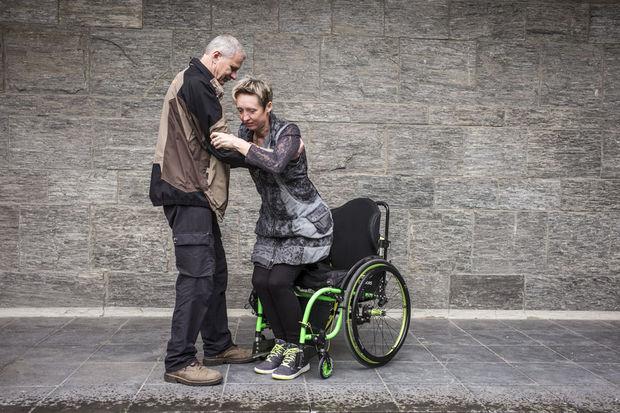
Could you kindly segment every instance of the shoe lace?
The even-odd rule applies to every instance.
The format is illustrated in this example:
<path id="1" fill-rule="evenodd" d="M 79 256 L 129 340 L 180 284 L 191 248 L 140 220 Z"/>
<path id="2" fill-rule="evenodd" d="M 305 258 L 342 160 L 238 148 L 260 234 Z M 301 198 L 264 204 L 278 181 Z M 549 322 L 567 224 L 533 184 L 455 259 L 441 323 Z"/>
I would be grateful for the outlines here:
<path id="1" fill-rule="evenodd" d="M 269 354 L 266 359 L 270 362 L 274 360 L 274 358 L 278 357 L 282 354 L 284 350 L 284 346 L 282 344 L 276 343 Z"/>
<path id="2" fill-rule="evenodd" d="M 299 348 L 295 347 L 291 347 L 291 348 L 286 349 L 284 353 L 284 358 L 282 364 L 288 367 L 292 367 L 296 359 L 296 357 L 297 353 L 301 351 Z"/>

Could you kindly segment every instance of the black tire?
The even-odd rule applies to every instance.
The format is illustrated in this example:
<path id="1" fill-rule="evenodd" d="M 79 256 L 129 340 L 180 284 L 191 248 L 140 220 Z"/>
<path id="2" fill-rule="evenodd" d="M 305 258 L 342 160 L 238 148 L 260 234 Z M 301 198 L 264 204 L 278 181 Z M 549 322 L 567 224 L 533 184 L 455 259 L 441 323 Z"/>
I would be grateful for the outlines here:
<path id="1" fill-rule="evenodd" d="M 395 356 L 402 346 L 406 338 L 409 328 L 411 307 L 409 294 L 404 279 L 397 269 L 387 261 L 379 258 L 368 262 L 357 270 L 348 283 L 345 295 L 345 319 L 347 343 L 357 361 L 368 367 L 378 367 L 386 364 Z"/>
<path id="2" fill-rule="evenodd" d="M 319 374 L 322 379 L 326 379 L 332 376 L 333 372 L 333 365 L 334 367 L 333 361 L 331 357 L 328 353 L 326 353 L 320 357 L 318 366 Z"/>

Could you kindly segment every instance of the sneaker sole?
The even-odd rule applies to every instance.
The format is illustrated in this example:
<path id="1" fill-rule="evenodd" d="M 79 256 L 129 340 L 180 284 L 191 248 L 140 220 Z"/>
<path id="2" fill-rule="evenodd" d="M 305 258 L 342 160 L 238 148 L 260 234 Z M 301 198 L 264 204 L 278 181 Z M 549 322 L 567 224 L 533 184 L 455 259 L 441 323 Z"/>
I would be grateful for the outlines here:
<path id="1" fill-rule="evenodd" d="M 272 374 L 272 378 L 274 379 L 281 380 L 290 380 L 294 379 L 300 375 L 310 370 L 310 364 L 308 363 L 303 367 L 296 373 L 293 375 L 288 376 L 277 374 Z"/>
<path id="2" fill-rule="evenodd" d="M 278 368 L 270 369 L 272 370 L 267 370 L 259 369 L 255 367 L 254 369 L 255 373 L 260 374 L 271 374 Z"/>
<path id="3" fill-rule="evenodd" d="M 221 376 L 219 379 L 208 381 L 193 381 L 182 378 L 178 376 L 170 375 L 172 374 L 164 373 L 164 381 L 170 383 L 178 383 L 190 386 L 208 386 L 217 385 L 221 383 L 223 379 Z"/>

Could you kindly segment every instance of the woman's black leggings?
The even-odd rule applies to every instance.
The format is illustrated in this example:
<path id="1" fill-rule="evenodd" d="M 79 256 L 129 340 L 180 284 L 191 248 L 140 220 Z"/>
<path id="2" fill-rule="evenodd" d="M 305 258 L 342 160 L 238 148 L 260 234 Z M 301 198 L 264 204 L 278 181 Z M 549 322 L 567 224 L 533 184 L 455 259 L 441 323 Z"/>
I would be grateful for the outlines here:
<path id="1" fill-rule="evenodd" d="M 293 290 L 294 283 L 304 266 L 298 266 L 283 264 L 276 264 L 270 270 L 259 266 L 255 266 L 252 279 L 253 286 L 263 306 L 264 313 L 270 324 L 275 337 L 290 343 L 299 343 L 299 338 L 302 316 L 302 310 L 298 299 Z"/>

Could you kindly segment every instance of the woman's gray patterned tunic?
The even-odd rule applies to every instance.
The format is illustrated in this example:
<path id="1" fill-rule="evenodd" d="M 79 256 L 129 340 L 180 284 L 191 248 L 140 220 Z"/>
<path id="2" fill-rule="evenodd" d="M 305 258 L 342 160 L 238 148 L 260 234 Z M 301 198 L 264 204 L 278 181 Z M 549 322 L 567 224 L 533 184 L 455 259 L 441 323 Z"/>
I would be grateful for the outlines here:
<path id="1" fill-rule="evenodd" d="M 329 254 L 332 241 L 333 223 L 331 213 L 307 175 L 307 158 L 304 150 L 298 159 L 293 159 L 298 152 L 301 142 L 300 130 L 296 125 L 279 119 L 272 113 L 270 117 L 270 131 L 262 147 L 252 145 L 246 156 L 246 162 L 249 166 L 249 170 L 262 201 L 260 212 L 255 231 L 257 238 L 251 259 L 254 263 L 270 269 L 274 264 L 285 264 L 296 265 L 319 262 Z M 238 137 L 251 142 L 253 137 L 252 131 L 241 124 Z"/>

